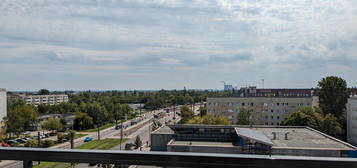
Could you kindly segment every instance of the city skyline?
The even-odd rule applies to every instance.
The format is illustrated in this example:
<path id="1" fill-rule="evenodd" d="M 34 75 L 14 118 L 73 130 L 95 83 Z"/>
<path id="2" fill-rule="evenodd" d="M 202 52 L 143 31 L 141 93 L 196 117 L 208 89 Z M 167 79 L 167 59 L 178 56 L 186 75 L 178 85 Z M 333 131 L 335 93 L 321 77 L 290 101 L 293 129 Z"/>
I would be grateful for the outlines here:
<path id="1" fill-rule="evenodd" d="M 326 76 L 332 75 L 344 78 L 350 87 L 357 86 L 356 66 L 352 63 L 357 61 L 357 2 L 345 0 L 340 1 L 324 0 L 311 1 L 245 0 L 240 1 L 220 0 L 212 1 L 190 0 L 129 0 L 95 1 L 79 0 L 75 1 L 23 0 L 5 0 L 0 5 L 0 87 L 9 90 L 37 90 L 44 88 L 51 90 L 119 90 L 184 89 L 182 87 L 200 89 L 223 89 L 221 81 L 240 86 L 254 85 L 261 87 L 261 79 L 265 79 L 265 88 L 311 88 L 316 86 L 318 81 Z"/>

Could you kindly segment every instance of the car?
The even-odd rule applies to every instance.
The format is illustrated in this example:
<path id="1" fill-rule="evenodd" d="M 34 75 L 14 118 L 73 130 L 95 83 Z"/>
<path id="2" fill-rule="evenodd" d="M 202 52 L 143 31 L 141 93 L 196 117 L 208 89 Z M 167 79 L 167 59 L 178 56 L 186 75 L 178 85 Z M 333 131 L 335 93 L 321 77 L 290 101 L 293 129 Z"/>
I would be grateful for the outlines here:
<path id="1" fill-rule="evenodd" d="M 22 139 L 29 141 L 27 140 L 29 140 L 32 138 L 26 137 Z"/>
<path id="2" fill-rule="evenodd" d="M 6 143 L 10 145 L 17 144 L 18 144 L 18 142 L 14 140 L 8 140 Z"/>
<path id="3" fill-rule="evenodd" d="M 97 164 L 95 163 L 89 163 L 88 167 L 89 166 L 95 166 Z"/>
<path id="4" fill-rule="evenodd" d="M 17 139 L 16 142 L 21 143 L 26 143 L 27 141 L 28 140 L 21 139 Z"/>
<path id="5" fill-rule="evenodd" d="M 93 140 L 93 138 L 91 137 L 85 137 L 84 140 L 84 142 L 88 142 Z"/>
<path id="6" fill-rule="evenodd" d="M 1 146 L 4 147 L 10 147 L 10 145 L 6 143 L 2 143 Z"/>
<path id="7" fill-rule="evenodd" d="M 121 127 L 123 126 L 119 125 L 114 128 L 117 130 L 123 128 Z"/>

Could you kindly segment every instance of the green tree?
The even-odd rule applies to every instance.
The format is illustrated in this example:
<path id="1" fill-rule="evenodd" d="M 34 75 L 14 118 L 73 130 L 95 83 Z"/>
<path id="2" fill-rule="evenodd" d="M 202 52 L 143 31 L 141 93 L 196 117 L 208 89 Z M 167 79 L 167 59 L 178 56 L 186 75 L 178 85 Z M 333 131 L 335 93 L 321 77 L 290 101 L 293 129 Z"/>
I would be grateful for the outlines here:
<path id="1" fill-rule="evenodd" d="M 318 130 L 325 133 L 333 136 L 338 137 L 341 135 L 342 131 L 341 125 L 337 120 L 332 114 L 322 114 L 319 109 L 314 109 L 307 107 L 305 107 L 296 112 L 292 113 L 283 121 L 282 120 L 282 125 L 295 126 L 307 126 Z"/>
<path id="2" fill-rule="evenodd" d="M 40 89 L 38 92 L 39 95 L 49 95 L 50 93 L 50 91 L 46 89 Z"/>
<path id="3" fill-rule="evenodd" d="M 249 125 L 253 123 L 250 120 L 250 112 L 244 108 L 240 108 L 236 118 L 237 118 L 237 124 L 240 125 Z"/>
<path id="4" fill-rule="evenodd" d="M 322 80 L 318 82 L 318 86 L 316 89 L 316 95 L 319 96 L 319 105 L 321 109 L 324 114 L 331 114 L 335 116 L 335 117 L 339 119 L 343 118 L 346 107 L 348 96 L 349 98 L 347 84 L 345 80 L 339 77 L 331 76 L 329 76 L 322 79 Z"/>
<path id="5" fill-rule="evenodd" d="M 74 121 L 74 128 L 78 130 L 81 130 L 93 128 L 93 120 L 88 114 L 84 113 L 78 113 L 77 112 L 76 117 Z"/>
<path id="6" fill-rule="evenodd" d="M 206 115 L 207 115 L 207 107 L 205 106 L 201 107 L 199 107 L 200 116 L 202 117 Z"/>
<path id="7" fill-rule="evenodd" d="M 134 142 L 135 147 L 133 148 L 138 149 L 142 146 L 142 140 L 141 142 L 140 136 L 137 136 Z"/>
<path id="8" fill-rule="evenodd" d="M 181 114 L 181 118 L 180 123 L 188 123 L 186 122 L 194 117 L 194 113 L 192 111 L 188 106 L 185 105 L 180 107 Z"/>
<path id="9" fill-rule="evenodd" d="M 59 131 L 63 129 L 63 126 L 60 120 L 61 119 L 51 118 L 49 119 L 43 123 L 43 128 L 47 129 L 45 130 L 55 131 Z"/>
<path id="10" fill-rule="evenodd" d="M 228 125 L 229 123 L 228 119 L 222 116 L 221 116 L 206 115 L 202 117 L 198 116 L 195 117 L 191 119 L 186 123 L 188 124 L 197 124 L 214 125 Z"/>
<path id="11" fill-rule="evenodd" d="M 6 132 L 12 136 L 12 134 L 18 135 L 24 131 L 26 127 L 31 125 L 32 124 L 36 124 L 38 120 L 38 114 L 34 107 L 30 105 L 27 105 L 23 102 L 18 102 L 18 103 L 14 105 L 10 105 L 10 107 L 8 111 L 7 117 L 4 118 Z"/>

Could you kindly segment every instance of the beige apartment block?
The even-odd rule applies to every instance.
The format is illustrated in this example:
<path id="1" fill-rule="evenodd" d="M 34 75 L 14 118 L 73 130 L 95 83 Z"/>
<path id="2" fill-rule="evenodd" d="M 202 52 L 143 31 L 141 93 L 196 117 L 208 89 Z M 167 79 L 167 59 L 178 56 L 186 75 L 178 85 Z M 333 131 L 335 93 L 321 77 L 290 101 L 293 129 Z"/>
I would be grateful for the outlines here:
<path id="1" fill-rule="evenodd" d="M 3 119 L 3 118 L 7 116 L 7 94 L 6 89 L 0 88 L 0 125 L 1 123 Z"/>
<path id="2" fill-rule="evenodd" d="M 58 94 L 56 95 L 21 95 L 20 97 L 28 104 L 36 106 L 41 105 L 39 104 L 52 105 L 59 104 L 64 102 L 68 102 L 68 95 L 62 94 Z"/>
<path id="3" fill-rule="evenodd" d="M 357 145 L 357 97 L 353 97 L 348 99 L 347 108 L 347 141 L 352 144 L 355 145 Z"/>
<path id="4" fill-rule="evenodd" d="M 250 119 L 255 125 L 278 125 L 290 114 L 297 111 L 302 108 L 307 107 L 312 107 L 316 104 L 318 104 L 313 101 L 313 97 L 223 97 L 212 97 L 207 99 L 207 110 L 208 114 L 214 115 L 225 116 L 232 124 L 236 124 L 237 120 L 237 115 L 242 107 L 243 108 L 249 111 L 251 116 Z"/>

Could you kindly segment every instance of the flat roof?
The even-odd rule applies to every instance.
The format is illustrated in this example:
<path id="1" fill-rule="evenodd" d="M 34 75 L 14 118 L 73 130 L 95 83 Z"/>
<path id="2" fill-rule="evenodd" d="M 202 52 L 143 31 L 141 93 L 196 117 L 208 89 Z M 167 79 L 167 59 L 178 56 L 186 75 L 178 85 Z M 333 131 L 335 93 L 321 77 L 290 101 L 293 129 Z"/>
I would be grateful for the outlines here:
<path id="1" fill-rule="evenodd" d="M 231 143 L 233 142 L 213 142 L 197 141 L 179 141 L 171 140 L 173 141 L 169 142 L 168 146 L 200 146 L 205 147 L 203 146 L 208 147 L 233 147 L 235 146 Z"/>
<path id="2" fill-rule="evenodd" d="M 162 126 L 164 127 L 161 127 L 158 129 L 152 132 L 151 134 L 174 134 L 174 131 L 170 128 L 166 126 Z"/>
<path id="3" fill-rule="evenodd" d="M 260 131 L 266 135 L 274 144 L 271 148 L 287 148 L 291 149 L 296 148 L 303 149 L 301 148 L 312 149 L 332 149 L 351 150 L 355 149 L 353 146 L 337 139 L 310 128 L 288 128 L 274 127 L 276 128 L 270 127 L 261 127 L 259 128 L 249 128 L 251 129 Z M 288 140 L 285 140 L 285 132 L 289 132 L 288 136 Z M 276 132 L 276 138 L 274 141 L 272 132 Z"/>
<path id="4" fill-rule="evenodd" d="M 348 143 L 328 135 L 316 130 L 309 127 L 301 126 L 276 126 L 254 125 L 202 125 L 184 124 L 180 125 L 167 125 L 174 130 L 178 128 L 184 129 L 185 128 L 221 129 L 229 129 L 244 128 L 258 131 L 265 135 L 269 139 L 273 142 L 272 148 L 291 149 L 323 149 L 330 150 L 328 149 L 334 150 L 338 149 L 343 150 L 356 150 L 357 148 L 352 145 Z M 285 140 L 285 132 L 289 132 L 288 136 L 288 140 Z M 272 132 L 276 132 L 276 138 L 274 141 Z"/>

